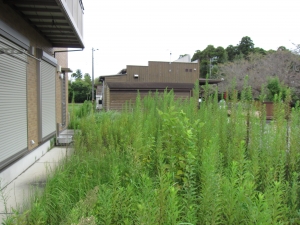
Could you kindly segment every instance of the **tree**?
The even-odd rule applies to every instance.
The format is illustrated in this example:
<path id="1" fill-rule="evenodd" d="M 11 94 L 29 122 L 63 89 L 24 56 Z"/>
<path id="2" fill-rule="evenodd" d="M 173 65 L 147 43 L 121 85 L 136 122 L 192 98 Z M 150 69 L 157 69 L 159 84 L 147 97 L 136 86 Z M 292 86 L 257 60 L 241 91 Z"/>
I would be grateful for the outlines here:
<path id="1" fill-rule="evenodd" d="M 84 76 L 84 81 L 90 84 L 91 86 L 92 84 L 91 75 L 90 77 L 89 73 L 85 73 Z"/>
<path id="2" fill-rule="evenodd" d="M 212 76 L 213 78 L 216 73 L 217 69 L 217 64 L 220 63 L 227 61 L 227 55 L 225 49 L 222 47 L 218 47 L 216 48 L 212 45 L 208 45 L 203 51 L 197 50 L 194 54 L 191 61 L 198 60 L 200 61 L 200 77 L 201 77 L 205 78 L 209 73 L 210 75 L 210 71 L 213 71 Z M 211 66 L 212 68 L 209 67 Z"/>
<path id="3" fill-rule="evenodd" d="M 236 55 L 238 55 L 238 50 L 236 46 L 230 45 L 226 48 L 227 56 L 228 54 L 228 59 L 229 61 L 233 61 Z"/>
<path id="4" fill-rule="evenodd" d="M 245 57 L 248 57 L 249 54 L 253 52 L 254 52 L 254 44 L 251 38 L 247 36 L 246 36 L 242 38 L 238 46 L 237 50 L 243 54 L 244 54 Z"/>
<path id="5" fill-rule="evenodd" d="M 87 73 L 84 74 L 84 78 L 82 81 L 82 73 L 80 69 L 77 69 L 76 72 L 71 75 L 76 80 L 72 82 L 70 80 L 69 83 L 69 102 L 71 102 L 73 97 L 74 97 L 74 101 L 77 103 L 81 103 L 85 101 L 85 100 L 89 100 L 91 97 L 91 93 L 92 85 L 91 76 Z"/>
<path id="6" fill-rule="evenodd" d="M 214 58 L 216 59 L 216 63 L 224 63 L 228 60 L 228 56 L 225 49 L 222 47 L 220 46 L 216 48 L 214 54 Z"/>
<path id="7" fill-rule="evenodd" d="M 102 81 L 100 81 L 100 77 L 98 77 L 98 78 L 94 80 L 94 83 L 96 86 L 102 84 Z"/>
<path id="8" fill-rule="evenodd" d="M 243 58 L 246 59 L 250 53 L 258 53 L 264 55 L 268 54 L 266 53 L 268 52 L 263 49 L 258 47 L 254 48 L 254 44 L 250 37 L 246 36 L 242 38 L 239 44 L 235 46 L 231 45 L 230 45 L 225 49 L 228 55 L 228 61 L 234 62 L 232 61 L 237 60 L 239 60 Z"/>
<path id="9" fill-rule="evenodd" d="M 89 100 L 91 96 L 91 85 L 85 81 L 80 79 L 76 79 L 73 83 L 72 81 L 70 85 L 69 83 L 69 102 L 71 102 L 74 96 L 74 101 L 77 103 L 82 103 L 86 100 Z"/>
<path id="10" fill-rule="evenodd" d="M 267 96 L 267 100 L 272 101 L 274 100 L 276 94 L 278 97 L 281 92 L 282 96 L 282 99 L 285 99 L 287 91 L 287 87 L 284 83 L 279 81 L 278 77 L 272 78 L 274 77 L 270 78 L 269 78 L 266 86 L 268 90 Z"/>
<path id="11" fill-rule="evenodd" d="M 255 47 L 253 51 L 254 53 L 263 54 L 261 55 L 266 55 L 267 53 L 267 51 L 262 48 L 256 47 Z"/>
<path id="12" fill-rule="evenodd" d="M 201 57 L 201 51 L 200 50 L 196 50 L 192 58 L 192 61 L 199 60 Z"/>
<path id="13" fill-rule="evenodd" d="M 295 49 L 293 49 L 293 53 L 299 55 L 300 55 L 300 44 L 294 44 L 293 42 L 293 44 L 295 47 Z"/>
<path id="14" fill-rule="evenodd" d="M 296 55 L 289 51 L 275 51 L 264 55 L 256 53 L 252 53 L 248 55 L 248 59 L 243 59 L 236 61 L 223 64 L 219 64 L 219 70 L 218 75 L 226 78 L 219 86 L 221 91 L 225 91 L 231 84 L 235 80 L 238 91 L 242 91 L 244 79 L 248 74 L 249 80 L 249 84 L 254 92 L 254 96 L 258 96 L 261 90 L 261 85 L 266 84 L 270 78 L 278 77 L 279 81 L 290 87 L 294 89 L 296 95 L 300 96 L 300 71 L 297 70 L 297 65 L 300 65 L 300 57 Z"/>
<path id="15" fill-rule="evenodd" d="M 181 55 L 180 54 L 179 59 L 184 57 L 188 55 L 186 54 L 182 54 L 184 55 Z"/>
<path id="16" fill-rule="evenodd" d="M 71 78 L 72 77 L 76 79 L 82 79 L 82 73 L 80 69 L 77 69 L 76 72 L 71 74 Z"/>
<path id="17" fill-rule="evenodd" d="M 277 51 L 287 51 L 286 47 L 285 46 L 282 46 L 278 47 Z"/>

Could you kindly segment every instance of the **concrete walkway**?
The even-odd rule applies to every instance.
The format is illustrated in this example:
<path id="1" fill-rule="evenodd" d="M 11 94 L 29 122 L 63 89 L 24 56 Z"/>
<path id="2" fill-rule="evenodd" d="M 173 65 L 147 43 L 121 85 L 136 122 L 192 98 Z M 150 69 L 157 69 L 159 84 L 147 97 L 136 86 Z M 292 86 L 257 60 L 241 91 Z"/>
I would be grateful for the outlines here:
<path id="1" fill-rule="evenodd" d="M 73 150 L 69 147 L 55 147 L 49 151 L 45 154 L 31 166 L 3 189 L 0 193 L 0 224 L 2 224 L 3 220 L 12 213 L 12 209 L 21 208 L 27 204 L 31 194 L 35 191 L 41 191 L 45 185 L 47 176 L 60 162 L 67 155 L 71 155 Z"/>

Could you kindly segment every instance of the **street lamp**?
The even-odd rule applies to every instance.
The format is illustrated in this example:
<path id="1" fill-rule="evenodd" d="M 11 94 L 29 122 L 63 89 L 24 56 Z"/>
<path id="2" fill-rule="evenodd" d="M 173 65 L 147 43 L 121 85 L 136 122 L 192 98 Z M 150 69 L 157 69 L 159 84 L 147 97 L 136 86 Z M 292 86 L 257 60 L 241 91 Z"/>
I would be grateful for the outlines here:
<path id="1" fill-rule="evenodd" d="M 92 48 L 92 103 L 94 103 L 94 51 L 99 50 L 97 49 Z"/>

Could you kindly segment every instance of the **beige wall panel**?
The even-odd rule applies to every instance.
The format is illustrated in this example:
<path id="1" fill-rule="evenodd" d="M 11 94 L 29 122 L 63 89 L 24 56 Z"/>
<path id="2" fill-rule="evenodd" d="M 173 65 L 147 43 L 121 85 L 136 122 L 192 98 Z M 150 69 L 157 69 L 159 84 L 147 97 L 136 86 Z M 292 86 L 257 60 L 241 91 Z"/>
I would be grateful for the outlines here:
<path id="1" fill-rule="evenodd" d="M 62 100 L 62 94 L 61 89 L 62 81 L 59 77 L 59 73 L 56 73 L 55 76 L 55 84 L 56 86 L 55 93 L 56 91 L 55 96 L 56 94 L 55 98 L 56 116 L 56 123 L 58 123 L 62 124 L 62 103 L 61 98 Z M 61 126 L 59 126 L 59 130 L 62 130 L 63 127 Z"/>
<path id="2" fill-rule="evenodd" d="M 28 122 L 27 120 L 28 128 L 28 149 L 30 150 L 36 147 L 37 147 L 38 143 L 38 116 L 37 111 L 38 113 L 37 98 L 37 85 L 36 64 L 36 60 L 32 58 L 28 57 L 27 74 L 27 116 Z M 31 146 L 30 140 L 34 140 L 36 144 L 32 145 Z"/>
<path id="3" fill-rule="evenodd" d="M 110 110 L 110 90 L 108 86 L 106 85 L 108 84 L 105 84 L 104 97 L 104 106 L 105 110 Z"/>
<path id="4" fill-rule="evenodd" d="M 59 65 L 64 68 L 68 68 L 68 52 L 56 52 L 55 57 L 57 60 L 58 65 Z M 53 51 L 66 51 L 69 49 L 65 48 L 54 48 Z M 69 53 L 72 54 L 77 54 L 75 53 Z"/>
<path id="5" fill-rule="evenodd" d="M 62 81 L 59 77 L 59 74 L 61 73 L 56 73 L 55 77 L 56 87 L 56 123 L 58 123 L 62 124 Z M 68 68 L 68 53 L 66 52 L 60 52 L 55 54 L 55 58 L 57 59 L 57 64 L 62 67 L 64 68 Z M 68 87 L 68 77 L 66 77 L 66 101 L 65 103 L 67 107 L 66 108 L 66 112 L 68 112 L 68 91 L 67 93 Z M 54 51 L 66 51 L 69 49 L 65 48 L 54 48 Z M 60 131 L 66 128 L 66 127 L 69 124 L 65 124 L 67 125 L 63 127 L 64 126 L 59 126 L 59 129 Z M 66 122 L 68 123 L 68 118 L 66 118 Z"/>

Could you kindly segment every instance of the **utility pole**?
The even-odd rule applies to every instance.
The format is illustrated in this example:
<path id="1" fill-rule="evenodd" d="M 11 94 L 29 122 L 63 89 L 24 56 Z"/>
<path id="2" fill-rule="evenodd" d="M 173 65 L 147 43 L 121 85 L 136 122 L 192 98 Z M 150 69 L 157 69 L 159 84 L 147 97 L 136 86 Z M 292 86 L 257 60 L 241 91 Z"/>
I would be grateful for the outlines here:
<path id="1" fill-rule="evenodd" d="M 210 74 L 209 78 L 211 78 L 211 74 L 212 62 L 214 62 L 217 58 L 216 57 L 212 57 L 211 59 L 210 57 Z"/>
<path id="2" fill-rule="evenodd" d="M 94 103 L 94 51 L 99 50 L 97 49 L 92 48 L 92 103 Z"/>

